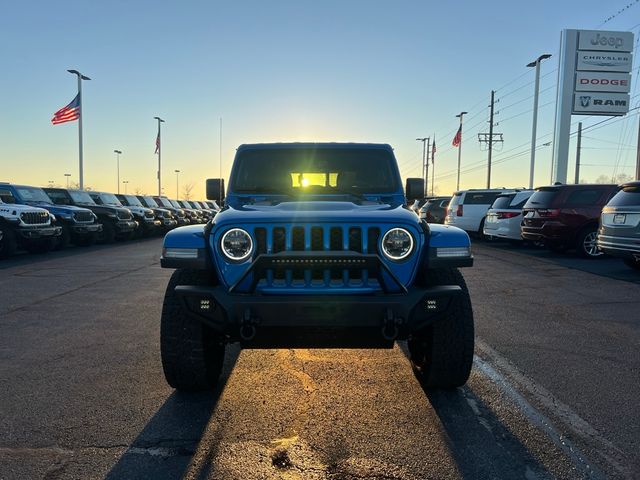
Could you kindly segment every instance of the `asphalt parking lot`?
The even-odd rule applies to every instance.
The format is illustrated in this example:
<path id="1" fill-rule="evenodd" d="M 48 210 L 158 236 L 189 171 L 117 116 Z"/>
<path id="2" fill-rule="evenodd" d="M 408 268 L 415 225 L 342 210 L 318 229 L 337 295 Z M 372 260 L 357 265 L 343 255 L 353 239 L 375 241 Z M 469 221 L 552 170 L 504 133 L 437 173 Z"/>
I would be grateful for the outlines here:
<path id="1" fill-rule="evenodd" d="M 477 338 L 475 367 L 468 385 L 452 392 L 423 389 L 412 374 L 402 343 L 391 350 L 228 350 L 223 380 L 216 391 L 206 394 L 177 394 L 164 383 L 159 356 L 159 316 L 164 289 L 171 272 L 159 268 L 160 238 L 125 244 L 68 250 L 45 256 L 18 256 L 0 265 L 0 478 L 105 478 L 320 479 L 633 478 L 640 469 L 640 427 L 636 419 L 640 404 L 640 276 L 614 259 L 586 261 L 536 250 L 485 243 L 474 244 L 475 267 L 463 270 L 473 299 Z"/>

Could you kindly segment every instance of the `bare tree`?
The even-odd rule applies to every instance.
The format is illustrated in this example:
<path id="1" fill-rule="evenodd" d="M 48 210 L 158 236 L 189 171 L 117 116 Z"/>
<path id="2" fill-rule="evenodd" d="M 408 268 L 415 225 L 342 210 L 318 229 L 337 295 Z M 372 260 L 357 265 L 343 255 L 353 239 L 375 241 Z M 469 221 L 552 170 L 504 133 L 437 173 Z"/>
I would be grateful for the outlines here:
<path id="1" fill-rule="evenodd" d="M 191 198 L 192 192 L 194 188 L 194 184 L 193 182 L 189 182 L 183 186 L 183 199 L 189 201 L 187 200 L 191 200 Z"/>
<path id="2" fill-rule="evenodd" d="M 134 191 L 135 196 L 142 195 L 144 196 L 145 194 L 141 188 L 140 187 L 136 187 Z"/>

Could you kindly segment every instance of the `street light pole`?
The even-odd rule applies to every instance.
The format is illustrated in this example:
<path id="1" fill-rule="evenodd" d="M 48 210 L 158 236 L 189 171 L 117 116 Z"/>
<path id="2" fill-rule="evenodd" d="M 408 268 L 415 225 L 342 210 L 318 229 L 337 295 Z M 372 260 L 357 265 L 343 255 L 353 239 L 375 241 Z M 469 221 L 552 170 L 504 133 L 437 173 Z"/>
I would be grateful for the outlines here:
<path id="1" fill-rule="evenodd" d="M 423 144 L 422 167 L 422 173 L 425 183 L 425 192 L 423 192 L 423 196 L 426 196 L 426 191 L 428 191 L 428 170 L 424 170 L 427 168 L 425 163 L 426 157 L 426 150 L 427 142 L 431 142 L 429 137 L 423 137 L 421 138 L 416 138 L 416 141 L 421 141 Z"/>
<path id="2" fill-rule="evenodd" d="M 542 54 L 535 60 L 527 65 L 527 67 L 535 67 L 535 83 L 533 111 L 531 150 L 530 168 L 529 187 L 532 190 L 534 183 L 535 154 L 536 148 L 537 122 L 539 94 L 540 72 L 540 64 L 542 60 L 550 58 L 552 54 Z"/>
<path id="3" fill-rule="evenodd" d="M 179 176 L 180 170 L 177 170 L 177 169 L 173 171 L 176 173 L 176 200 L 180 199 L 179 198 Z"/>
<path id="4" fill-rule="evenodd" d="M 82 80 L 92 80 L 88 77 L 83 75 L 77 70 L 69 69 L 68 72 L 77 76 L 78 88 L 78 102 L 79 114 L 78 121 L 79 143 L 79 187 L 81 191 L 84 187 L 83 176 L 83 143 L 82 124 L 83 120 L 82 107 L 83 104 L 82 99 Z"/>
<path id="5" fill-rule="evenodd" d="M 158 195 L 162 195 L 161 176 L 161 123 L 164 123 L 164 120 L 157 116 L 153 118 L 156 119 L 158 124 L 158 132 L 156 142 L 156 151 L 158 155 L 158 170 L 157 174 L 158 184 Z"/>
<path id="6" fill-rule="evenodd" d="M 120 154 L 122 154 L 122 151 L 116 149 L 115 148 L 114 153 L 116 153 L 117 161 L 117 193 L 120 194 L 120 185 L 119 166 L 119 162 Z"/>
<path id="7" fill-rule="evenodd" d="M 459 131 L 460 133 L 460 141 L 458 147 L 458 155 L 457 176 L 456 191 L 459 191 L 460 179 L 461 161 L 462 139 L 462 134 L 463 116 L 469 112 L 463 111 L 455 117 L 460 119 Z"/>
<path id="8" fill-rule="evenodd" d="M 69 179 L 71 175 L 70 173 L 65 173 L 64 175 L 66 178 L 66 187 L 68 190 L 69 186 Z"/>
<path id="9" fill-rule="evenodd" d="M 122 182 L 125 186 L 125 196 L 127 193 L 127 186 L 129 182 L 130 181 L 124 180 Z"/>

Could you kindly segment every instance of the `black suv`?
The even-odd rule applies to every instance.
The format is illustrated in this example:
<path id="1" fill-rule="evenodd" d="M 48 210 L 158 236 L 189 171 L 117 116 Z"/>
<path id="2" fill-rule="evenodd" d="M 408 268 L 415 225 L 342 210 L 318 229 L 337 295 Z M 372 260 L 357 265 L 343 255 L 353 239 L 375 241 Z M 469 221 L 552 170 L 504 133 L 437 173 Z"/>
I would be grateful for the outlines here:
<path id="1" fill-rule="evenodd" d="M 620 190 L 607 204 L 602 211 L 600 226 L 597 243 L 600 249 L 611 256 L 622 258 L 626 264 L 640 271 L 640 180 L 623 184 Z"/>
<path id="2" fill-rule="evenodd" d="M 87 191 L 58 188 L 44 188 L 45 191 L 55 204 L 62 205 L 72 205 L 86 208 L 91 210 L 98 218 L 103 227 L 99 240 L 103 243 L 113 243 L 117 238 L 126 239 L 132 238 L 137 225 L 130 210 L 122 207 L 107 205 L 97 205 Z"/>

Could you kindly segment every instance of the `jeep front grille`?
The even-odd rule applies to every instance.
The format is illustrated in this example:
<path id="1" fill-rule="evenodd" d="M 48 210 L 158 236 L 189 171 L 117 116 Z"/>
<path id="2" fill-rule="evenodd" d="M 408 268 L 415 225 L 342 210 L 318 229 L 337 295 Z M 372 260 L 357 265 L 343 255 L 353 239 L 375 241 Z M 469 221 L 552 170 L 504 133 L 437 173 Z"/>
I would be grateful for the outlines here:
<path id="1" fill-rule="evenodd" d="M 89 223 L 93 222 L 94 218 L 92 212 L 88 211 L 80 211 L 78 212 L 74 212 L 73 216 L 75 221 L 81 223 Z"/>
<path id="2" fill-rule="evenodd" d="M 23 223 L 31 225 L 38 224 L 45 224 L 49 223 L 50 218 L 48 212 L 24 212 L 19 215 Z"/>
<path id="3" fill-rule="evenodd" d="M 153 219 L 154 217 L 154 213 L 151 211 L 145 211 L 144 217 L 148 219 Z"/>
<path id="4" fill-rule="evenodd" d="M 286 252 L 301 252 L 305 251 L 324 252 L 350 252 L 378 254 L 379 227 L 303 226 L 276 226 L 274 227 L 256 227 L 253 232 L 256 244 L 256 255 Z M 275 291 L 279 287 L 327 288 L 331 287 L 380 289 L 378 279 L 369 277 L 369 272 L 365 269 L 346 269 L 333 266 L 329 268 L 322 265 L 315 265 L 309 268 L 301 267 L 270 269 L 258 283 L 258 288 Z"/>
<path id="5" fill-rule="evenodd" d="M 118 210 L 117 213 L 118 219 L 123 220 L 131 220 L 132 218 L 130 211 L 126 210 Z"/>

